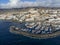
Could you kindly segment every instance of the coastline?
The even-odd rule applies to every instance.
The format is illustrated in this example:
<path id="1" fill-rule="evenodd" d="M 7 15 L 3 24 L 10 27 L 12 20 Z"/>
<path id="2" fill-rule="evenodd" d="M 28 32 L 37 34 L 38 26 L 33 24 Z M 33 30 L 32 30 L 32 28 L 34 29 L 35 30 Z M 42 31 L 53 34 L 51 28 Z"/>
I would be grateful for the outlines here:
<path id="1" fill-rule="evenodd" d="M 10 30 L 11 33 L 18 34 L 28 37 L 38 39 L 45 39 L 52 38 L 56 37 L 60 35 L 60 31 L 54 32 L 56 33 L 48 34 L 34 34 L 26 32 L 20 31 Z"/>
<path id="2" fill-rule="evenodd" d="M 54 11 L 50 9 L 50 12 L 48 8 L 48 11 L 47 9 L 37 10 L 35 8 L 33 9 L 34 8 L 30 9 L 26 12 L 27 11 L 23 11 L 22 13 L 22 11 L 19 13 L 18 14 L 16 13 L 10 14 L 10 16 L 5 15 L 4 17 L 2 16 L 1 15 L 2 19 L 7 20 L 13 22 L 20 23 L 25 22 L 27 24 L 26 27 L 29 26 L 31 27 L 28 28 L 30 28 L 35 25 L 33 23 L 37 24 L 38 28 L 36 29 L 40 29 L 41 26 L 41 29 L 44 25 L 44 29 L 46 28 L 46 29 L 50 26 L 51 27 L 49 28 L 54 28 L 57 27 L 55 28 L 60 29 L 60 16 L 57 14 L 60 14 L 59 11 L 60 13 L 60 11 L 56 10 L 54 10 Z M 17 30 L 17 31 L 12 29 L 11 31 L 10 29 L 10 32 L 23 35 L 29 37 L 42 39 L 41 38 L 45 39 L 43 38 L 50 38 L 55 37 L 60 35 L 60 31 L 55 32 L 50 34 L 32 34 L 27 32 L 19 31 L 21 29 Z M 51 31 L 55 31 L 55 29 L 51 30 L 53 29 L 48 30 Z M 24 26 L 23 25 L 25 26 L 26 25 L 24 24 L 20 26 Z M 36 25 L 34 28 L 35 30 Z M 54 26 L 52 27 L 50 25 Z M 47 11 L 47 12 L 46 13 L 46 11 Z M 28 15 L 28 16 L 27 17 L 27 15 Z M 32 24 L 33 25 L 31 25 L 31 24 Z M 47 30 L 44 30 L 45 31 Z"/>
<path id="3" fill-rule="evenodd" d="M 52 38 L 56 37 L 60 35 L 60 31 L 54 32 L 56 33 L 46 34 L 34 34 L 26 32 L 13 30 L 10 29 L 9 31 L 12 33 L 22 35 L 30 38 L 41 39 L 45 39 Z M 6 20 L 0 20 L 3 21 L 8 21 Z"/>

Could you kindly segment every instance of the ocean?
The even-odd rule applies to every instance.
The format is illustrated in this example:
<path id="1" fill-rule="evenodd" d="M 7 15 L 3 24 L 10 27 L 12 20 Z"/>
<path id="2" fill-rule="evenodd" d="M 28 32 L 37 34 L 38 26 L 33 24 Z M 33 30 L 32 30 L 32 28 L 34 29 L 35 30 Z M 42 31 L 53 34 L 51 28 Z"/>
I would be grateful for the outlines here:
<path id="1" fill-rule="evenodd" d="M 23 36 L 24 35 L 14 34 L 10 32 L 9 31 L 10 26 L 15 25 L 21 26 L 19 25 L 21 24 L 17 24 L 13 22 L 5 21 L 0 20 L 0 45 L 60 45 L 60 36 L 54 38 L 44 39 L 35 39 Z"/>

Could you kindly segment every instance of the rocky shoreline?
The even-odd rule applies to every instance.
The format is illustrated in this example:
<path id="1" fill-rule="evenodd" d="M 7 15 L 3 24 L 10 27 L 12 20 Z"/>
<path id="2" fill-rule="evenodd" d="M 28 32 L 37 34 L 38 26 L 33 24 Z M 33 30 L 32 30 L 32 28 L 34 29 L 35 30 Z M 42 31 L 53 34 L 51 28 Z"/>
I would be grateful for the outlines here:
<path id="1" fill-rule="evenodd" d="M 43 39 L 52 38 L 60 35 L 60 31 L 55 32 L 50 34 L 33 34 L 28 32 L 20 31 L 22 30 L 18 31 L 20 30 L 15 30 L 10 28 L 10 32 L 16 34 L 22 35 L 28 37 L 38 39 Z"/>

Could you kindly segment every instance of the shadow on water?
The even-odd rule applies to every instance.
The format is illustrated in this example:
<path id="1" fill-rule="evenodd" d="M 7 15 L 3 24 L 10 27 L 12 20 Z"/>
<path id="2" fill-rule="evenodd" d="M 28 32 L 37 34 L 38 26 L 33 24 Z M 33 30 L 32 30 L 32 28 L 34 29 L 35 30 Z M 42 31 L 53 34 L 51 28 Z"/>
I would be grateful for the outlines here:
<path id="1" fill-rule="evenodd" d="M 60 37 L 53 38 L 49 39 L 39 39 L 41 40 L 37 39 L 34 39 L 26 37 L 21 35 L 13 34 L 9 32 L 9 28 L 12 24 L 13 25 L 15 24 L 13 22 L 1 21 L 0 22 L 0 45 L 60 45 Z"/>

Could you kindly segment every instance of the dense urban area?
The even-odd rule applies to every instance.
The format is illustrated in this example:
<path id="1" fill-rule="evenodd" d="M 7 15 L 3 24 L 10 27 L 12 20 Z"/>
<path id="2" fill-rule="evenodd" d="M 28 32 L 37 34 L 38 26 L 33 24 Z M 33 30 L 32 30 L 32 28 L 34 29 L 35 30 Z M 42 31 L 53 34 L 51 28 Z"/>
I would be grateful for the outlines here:
<path id="1" fill-rule="evenodd" d="M 3 20 L 7 20 L 21 23 L 21 25 L 25 26 L 23 27 L 18 27 L 20 28 L 13 26 L 12 26 L 14 30 L 20 31 L 27 32 L 34 34 L 51 34 L 55 32 L 60 31 L 60 9 L 46 8 L 30 8 L 26 9 L 4 9 L 6 10 L 0 9 L 1 13 L 0 11 L 0 19 Z M 14 27 L 15 27 L 15 28 L 14 29 Z"/>

